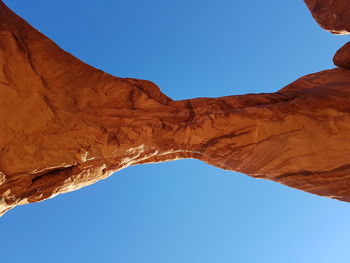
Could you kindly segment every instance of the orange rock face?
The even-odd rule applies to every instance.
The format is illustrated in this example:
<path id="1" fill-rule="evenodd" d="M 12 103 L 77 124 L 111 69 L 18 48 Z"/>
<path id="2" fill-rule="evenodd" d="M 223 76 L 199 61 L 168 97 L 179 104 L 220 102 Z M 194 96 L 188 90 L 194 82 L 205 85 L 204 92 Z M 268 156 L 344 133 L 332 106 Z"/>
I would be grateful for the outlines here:
<path id="1" fill-rule="evenodd" d="M 350 0 L 304 0 L 316 21 L 318 22 L 321 27 L 335 34 L 350 34 Z"/>
<path id="2" fill-rule="evenodd" d="M 2 122 L 0 129 L 0 214 L 18 205 L 40 201 L 62 193 L 72 191 L 107 177 L 114 172 L 135 164 L 161 162 L 183 158 L 196 158 L 220 168 L 241 172 L 253 177 L 273 180 L 312 193 L 350 202 L 350 164 L 348 154 L 350 150 L 350 71 L 345 69 L 333 69 L 305 76 L 275 93 L 241 95 L 216 98 L 201 98 L 179 101 L 174 101 L 161 93 L 158 87 L 150 81 L 114 77 L 83 63 L 63 50 L 16 15 L 0 1 L 0 115 Z"/>

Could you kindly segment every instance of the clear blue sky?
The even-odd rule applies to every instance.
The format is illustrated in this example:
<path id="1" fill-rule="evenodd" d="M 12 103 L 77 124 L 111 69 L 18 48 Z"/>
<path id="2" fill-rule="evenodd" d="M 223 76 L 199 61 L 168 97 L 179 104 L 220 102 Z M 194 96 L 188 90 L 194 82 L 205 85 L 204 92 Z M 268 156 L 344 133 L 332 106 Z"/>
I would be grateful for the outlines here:
<path id="1" fill-rule="evenodd" d="M 64 262 L 179 263 L 244 263 L 248 262 L 279 263 L 346 263 L 350 262 L 350 204 L 312 195 L 271 182 L 253 179 L 241 174 L 221 170 L 194 160 L 183 160 L 169 163 L 131 167 L 89 187 L 40 203 L 17 207 L 0 219 L 0 240 L 1 262 L 60 263 Z M 124 0 L 35 0 L 4 0 L 6 4 L 65 49 L 91 65 L 118 76 L 148 79 L 158 84 L 163 92 L 174 99 L 181 99 L 205 96 L 211 97 L 246 93 L 275 91 L 302 75 L 333 67 L 332 58 L 334 53 L 349 37 L 334 36 L 317 26 L 301 0 L 286 1 L 276 0 L 261 1 L 203 0 Z"/>

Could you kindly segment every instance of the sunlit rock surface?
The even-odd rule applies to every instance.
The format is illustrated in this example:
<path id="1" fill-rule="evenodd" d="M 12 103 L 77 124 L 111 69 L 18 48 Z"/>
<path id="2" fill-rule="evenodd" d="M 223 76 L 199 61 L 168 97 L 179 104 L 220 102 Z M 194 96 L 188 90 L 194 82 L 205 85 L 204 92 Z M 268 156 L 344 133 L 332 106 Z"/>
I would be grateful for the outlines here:
<path id="1" fill-rule="evenodd" d="M 318 22 L 321 27 L 335 34 L 350 34 L 350 0 L 304 0 L 316 21 Z"/>
<path id="2" fill-rule="evenodd" d="M 242 95 L 217 98 L 202 98 L 180 101 L 174 101 L 161 93 L 158 87 L 150 81 L 114 77 L 85 64 L 60 48 L 16 15 L 0 2 L 0 210 L 1 214 L 17 205 L 40 201 L 93 183 L 107 177 L 112 173 L 131 165 L 154 162 L 161 162 L 184 158 L 195 158 L 224 169 L 241 172 L 253 177 L 273 180 L 312 193 L 350 202 L 350 70 L 336 68 L 305 76 L 277 92 L 273 93 Z"/>

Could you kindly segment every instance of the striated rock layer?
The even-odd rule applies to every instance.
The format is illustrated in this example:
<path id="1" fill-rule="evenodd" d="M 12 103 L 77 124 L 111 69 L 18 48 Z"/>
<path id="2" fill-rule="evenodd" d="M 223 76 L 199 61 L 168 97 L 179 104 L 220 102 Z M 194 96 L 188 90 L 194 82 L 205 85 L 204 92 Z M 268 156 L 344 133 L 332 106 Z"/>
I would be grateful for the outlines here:
<path id="1" fill-rule="evenodd" d="M 335 34 L 350 34 L 350 0 L 304 0 L 306 4 L 311 12 L 313 17 L 318 22 L 321 27 Z"/>
<path id="2" fill-rule="evenodd" d="M 60 48 L 12 12 L 0 0 L 0 117 L 2 123 L 0 127 L 0 214 L 17 205 L 40 201 L 93 183 L 131 165 L 154 162 L 161 162 L 183 158 L 196 158 L 221 168 L 241 172 L 257 178 L 268 179 L 312 193 L 350 202 L 350 161 L 348 155 L 350 151 L 350 71 L 345 69 L 333 69 L 305 76 L 275 93 L 256 94 L 175 101 L 162 94 L 156 85 L 149 81 L 114 77 L 85 64 Z"/>

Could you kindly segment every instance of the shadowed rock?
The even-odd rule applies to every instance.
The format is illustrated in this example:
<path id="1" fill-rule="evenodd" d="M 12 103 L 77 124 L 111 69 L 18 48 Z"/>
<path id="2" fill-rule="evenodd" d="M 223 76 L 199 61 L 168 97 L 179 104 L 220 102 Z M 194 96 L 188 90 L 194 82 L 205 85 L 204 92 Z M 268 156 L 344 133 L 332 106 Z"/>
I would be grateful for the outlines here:
<path id="1" fill-rule="evenodd" d="M 350 42 L 348 42 L 342 47 L 338 50 L 334 56 L 333 60 L 334 64 L 341 68 L 350 69 Z"/>
<path id="2" fill-rule="evenodd" d="M 304 0 L 312 14 L 314 18 L 319 24 L 321 27 L 335 34 L 350 34 L 350 0 Z"/>
<path id="3" fill-rule="evenodd" d="M 72 191 L 107 177 L 114 172 L 132 165 L 155 162 L 162 162 L 184 158 L 196 158 L 214 166 L 247 174 L 253 177 L 271 180 L 312 193 L 350 202 L 350 163 L 348 155 L 350 151 L 350 71 L 343 69 L 333 69 L 305 76 L 275 93 L 256 94 L 175 101 L 162 94 L 156 85 L 149 81 L 114 77 L 87 65 L 63 50 L 12 12 L 0 0 L 0 117 L 2 122 L 0 128 L 0 214 L 17 205 L 41 201 L 61 193 Z"/>

